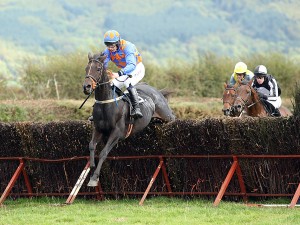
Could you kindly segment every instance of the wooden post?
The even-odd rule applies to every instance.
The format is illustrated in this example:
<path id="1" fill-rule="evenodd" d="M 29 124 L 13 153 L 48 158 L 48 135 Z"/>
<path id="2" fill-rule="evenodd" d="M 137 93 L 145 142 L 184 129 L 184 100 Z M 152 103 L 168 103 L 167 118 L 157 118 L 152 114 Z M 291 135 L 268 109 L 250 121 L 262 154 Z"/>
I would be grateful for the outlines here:
<path id="1" fill-rule="evenodd" d="M 294 208 L 300 196 L 300 182 L 296 191 L 289 207 L 290 208 Z"/>
<path id="2" fill-rule="evenodd" d="M 20 163 L 14 174 L 11 179 L 3 193 L 0 199 L 0 205 L 2 205 L 2 204 L 5 200 L 9 194 L 14 185 L 18 178 L 20 174 L 23 170 L 25 165 L 25 163 L 21 157 L 20 159 Z"/>
<path id="3" fill-rule="evenodd" d="M 160 162 L 153 176 L 150 181 L 146 190 L 142 198 L 139 203 L 139 205 L 143 205 L 143 203 L 151 188 L 161 168 L 163 163 L 163 160 L 160 160 Z"/>
<path id="4" fill-rule="evenodd" d="M 90 170 L 90 162 L 89 159 L 86 165 L 78 179 L 69 196 L 65 203 L 68 204 L 72 204 L 76 197 L 79 191 L 87 176 Z"/>
<path id="5" fill-rule="evenodd" d="M 234 161 L 225 179 L 217 196 L 213 204 L 214 206 L 218 206 L 218 205 L 220 202 L 230 182 L 237 167 L 238 163 L 238 161 L 234 160 Z"/>

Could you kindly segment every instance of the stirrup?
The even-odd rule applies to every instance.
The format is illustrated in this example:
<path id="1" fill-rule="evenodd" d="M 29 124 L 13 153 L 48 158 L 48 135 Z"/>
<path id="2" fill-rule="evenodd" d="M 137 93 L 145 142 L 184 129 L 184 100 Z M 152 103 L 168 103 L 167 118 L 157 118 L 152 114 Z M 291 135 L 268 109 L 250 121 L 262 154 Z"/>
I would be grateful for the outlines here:
<path id="1" fill-rule="evenodd" d="M 143 113 L 142 115 L 140 108 L 133 108 L 131 112 L 131 116 L 135 119 L 142 118 L 143 117 Z"/>

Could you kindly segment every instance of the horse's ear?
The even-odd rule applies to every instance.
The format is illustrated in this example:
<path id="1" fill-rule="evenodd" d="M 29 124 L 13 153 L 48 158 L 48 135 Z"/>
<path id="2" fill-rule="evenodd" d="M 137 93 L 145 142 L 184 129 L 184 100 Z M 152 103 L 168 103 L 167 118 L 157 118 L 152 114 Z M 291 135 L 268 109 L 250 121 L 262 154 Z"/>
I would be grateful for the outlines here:
<path id="1" fill-rule="evenodd" d="M 223 84 L 225 89 L 227 88 L 227 83 L 223 82 L 225 83 Z"/>
<path id="2" fill-rule="evenodd" d="M 92 55 L 89 51 L 88 56 L 89 62 L 91 60 L 93 56 Z"/>
<path id="3" fill-rule="evenodd" d="M 100 61 L 104 61 L 106 59 L 107 55 L 103 52 L 101 52 L 100 57 Z"/>

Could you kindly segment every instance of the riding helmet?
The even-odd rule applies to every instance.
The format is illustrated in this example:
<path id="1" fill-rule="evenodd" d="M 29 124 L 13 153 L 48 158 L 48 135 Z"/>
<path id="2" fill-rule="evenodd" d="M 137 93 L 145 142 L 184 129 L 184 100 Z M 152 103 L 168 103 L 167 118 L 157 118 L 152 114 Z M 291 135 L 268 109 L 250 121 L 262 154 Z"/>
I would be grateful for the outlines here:
<path id="1" fill-rule="evenodd" d="M 120 35 L 118 31 L 114 30 L 111 30 L 107 31 L 104 35 L 104 44 L 108 46 L 114 44 L 118 44 L 120 40 Z"/>
<path id="2" fill-rule="evenodd" d="M 267 68 L 263 65 L 258 65 L 254 70 L 254 75 L 257 76 L 261 76 L 263 77 L 267 75 Z"/>
<path id="3" fill-rule="evenodd" d="M 243 74 L 241 73 L 246 73 L 247 69 L 247 65 L 243 62 L 239 62 L 235 65 L 234 72 L 234 73 Z"/>

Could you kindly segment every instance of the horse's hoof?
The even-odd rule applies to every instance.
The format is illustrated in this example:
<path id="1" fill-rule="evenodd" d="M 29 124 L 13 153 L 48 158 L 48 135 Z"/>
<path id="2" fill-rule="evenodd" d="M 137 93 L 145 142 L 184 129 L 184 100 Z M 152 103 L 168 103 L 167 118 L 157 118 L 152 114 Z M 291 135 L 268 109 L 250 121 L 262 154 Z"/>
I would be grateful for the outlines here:
<path id="1" fill-rule="evenodd" d="M 96 187 L 98 183 L 99 179 L 95 180 L 90 179 L 89 184 L 88 182 L 87 186 L 92 187 Z"/>

